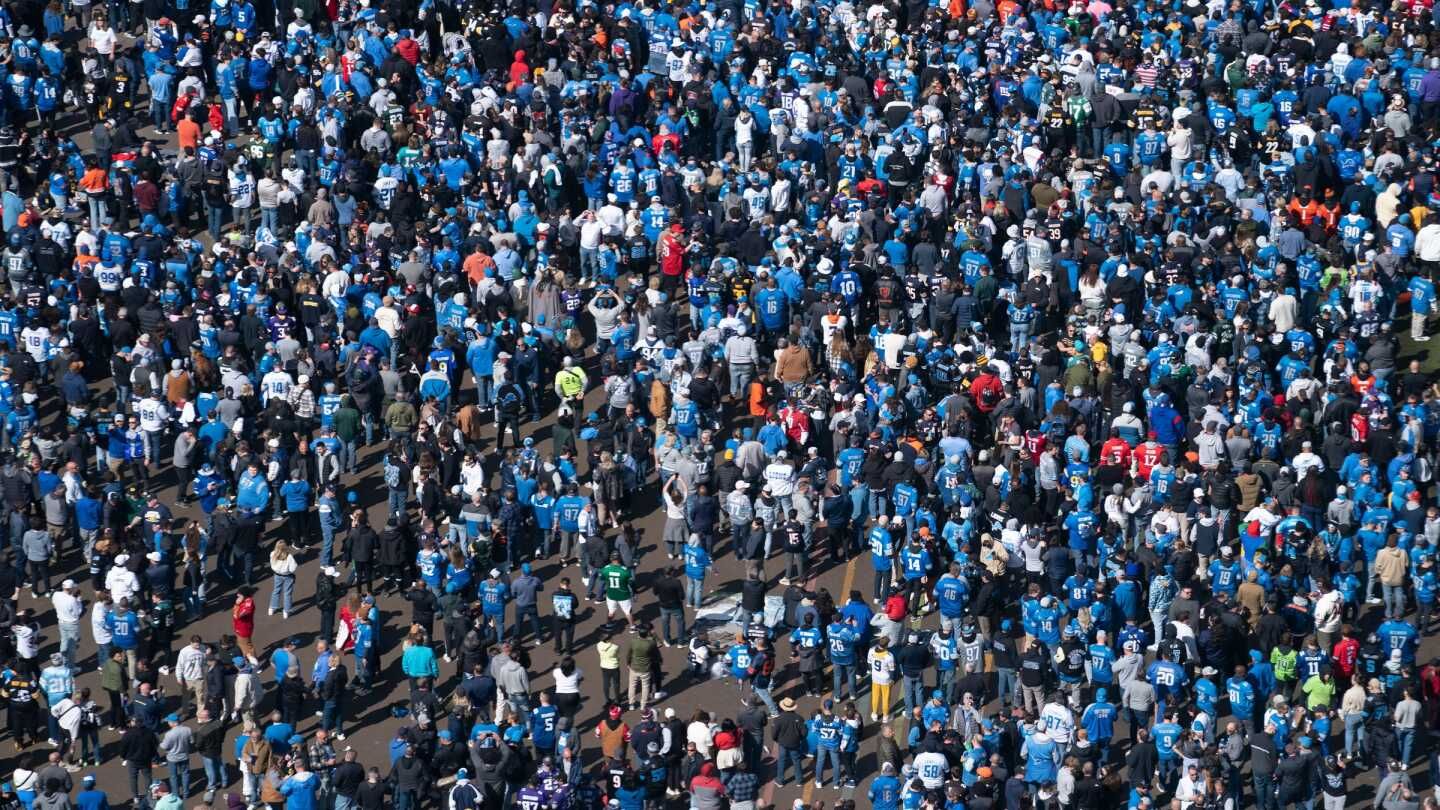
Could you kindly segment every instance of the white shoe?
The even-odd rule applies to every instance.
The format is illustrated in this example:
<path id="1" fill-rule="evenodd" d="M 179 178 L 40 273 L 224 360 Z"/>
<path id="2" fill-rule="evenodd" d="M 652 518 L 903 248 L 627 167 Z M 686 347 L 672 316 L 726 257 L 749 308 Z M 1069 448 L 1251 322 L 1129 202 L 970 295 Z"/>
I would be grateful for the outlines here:
<path id="1" fill-rule="evenodd" d="M 1382 600 L 1378 598 L 1373 598 L 1373 597 L 1366 600 L 1366 604 L 1371 605 L 1377 605 L 1382 604 Z"/>
<path id="2" fill-rule="evenodd" d="M 275 615 L 275 611 L 273 608 L 269 609 L 268 608 L 267 616 L 271 616 Z"/>
<path id="3" fill-rule="evenodd" d="M 1429 336 L 1423 336 L 1414 338 L 1413 339 L 1418 342 L 1427 342 L 1432 338 Z"/>
<path id="4" fill-rule="evenodd" d="M 345 741 L 348 736 L 342 733 L 337 733 L 335 736 L 337 740 L 341 741 Z"/>
<path id="5" fill-rule="evenodd" d="M 872 723 L 877 722 L 878 722 L 878 718 L 877 714 L 873 713 L 870 715 Z"/>

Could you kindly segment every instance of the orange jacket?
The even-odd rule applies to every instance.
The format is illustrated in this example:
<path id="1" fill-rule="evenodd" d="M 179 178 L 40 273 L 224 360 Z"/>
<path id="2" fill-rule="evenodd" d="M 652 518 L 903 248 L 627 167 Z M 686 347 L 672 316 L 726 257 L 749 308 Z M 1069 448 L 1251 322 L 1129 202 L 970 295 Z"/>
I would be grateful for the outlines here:
<path id="1" fill-rule="evenodd" d="M 87 169 L 80 180 L 79 187 L 90 194 L 103 194 L 110 186 L 107 172 L 103 169 L 97 167 Z"/>

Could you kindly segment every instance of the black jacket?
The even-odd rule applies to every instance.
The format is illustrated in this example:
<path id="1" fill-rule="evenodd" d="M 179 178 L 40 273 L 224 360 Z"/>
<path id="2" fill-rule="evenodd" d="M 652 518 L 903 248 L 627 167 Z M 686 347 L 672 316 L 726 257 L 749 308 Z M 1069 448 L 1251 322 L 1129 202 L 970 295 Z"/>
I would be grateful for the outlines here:
<path id="1" fill-rule="evenodd" d="M 122 736 L 120 743 L 120 751 L 122 760 L 139 765 L 149 765 L 155 762 L 158 754 L 158 741 L 155 734 L 143 726 L 135 726 L 127 729 Z"/>
<path id="2" fill-rule="evenodd" d="M 784 749 L 802 749 L 806 746 L 807 732 L 805 720 L 794 711 L 784 711 L 772 722 L 772 739 Z"/>

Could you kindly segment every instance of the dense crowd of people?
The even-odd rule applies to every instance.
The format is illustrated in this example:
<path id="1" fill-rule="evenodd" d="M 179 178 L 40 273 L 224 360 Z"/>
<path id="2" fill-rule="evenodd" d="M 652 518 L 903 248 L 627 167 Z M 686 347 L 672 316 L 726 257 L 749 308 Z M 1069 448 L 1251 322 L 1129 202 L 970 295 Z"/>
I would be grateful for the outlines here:
<path id="1" fill-rule="evenodd" d="M 0 499 L 0 663 L 14 767 L 0 810 L 107 810 L 91 768 L 119 759 L 136 810 L 177 810 L 197 795 L 208 808 L 309 810 L 754 808 L 797 781 L 812 808 L 1284 810 L 1371 802 L 1377 810 L 1437 810 L 1440 661 L 1419 654 L 1436 616 L 1440 395 L 1428 347 L 1440 260 L 1440 56 L 1434 2 L 1103 0 L 485 2 L 11 0 L 0 13 L 0 269 Z M 378 723 L 373 706 L 397 727 L 386 763 L 364 763 L 344 741 Z M 256 623 L 303 611 L 319 631 L 257 648 Z M 669 691 L 708 689 L 693 715 L 666 704 Z M 206 638 L 200 620 L 228 607 L 232 632 Z M 716 590 L 729 557 L 744 571 L 738 594 Z M 605 619 L 597 636 L 575 632 L 591 611 Z M 386 637 L 386 610 L 409 620 Z"/>

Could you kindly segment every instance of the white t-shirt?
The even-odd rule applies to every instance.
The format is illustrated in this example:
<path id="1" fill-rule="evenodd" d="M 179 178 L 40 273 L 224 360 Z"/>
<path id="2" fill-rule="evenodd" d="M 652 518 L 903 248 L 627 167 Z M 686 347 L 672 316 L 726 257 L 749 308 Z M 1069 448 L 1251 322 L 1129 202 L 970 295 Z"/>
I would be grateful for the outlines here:
<path id="1" fill-rule="evenodd" d="M 552 672 L 555 684 L 555 694 L 578 694 L 580 683 L 583 677 L 583 671 L 577 667 L 570 676 L 566 676 L 558 666 Z"/>

